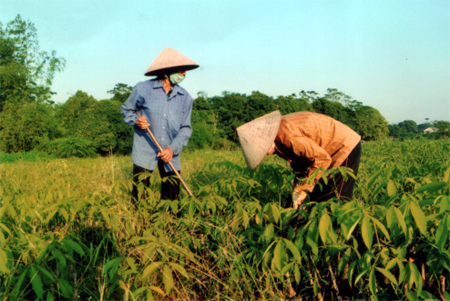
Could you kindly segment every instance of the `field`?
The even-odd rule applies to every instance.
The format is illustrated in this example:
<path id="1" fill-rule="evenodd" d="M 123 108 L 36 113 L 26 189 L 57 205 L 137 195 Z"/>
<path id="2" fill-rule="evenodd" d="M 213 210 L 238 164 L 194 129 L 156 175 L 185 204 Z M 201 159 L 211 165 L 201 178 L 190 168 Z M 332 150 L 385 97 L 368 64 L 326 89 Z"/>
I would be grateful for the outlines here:
<path id="1" fill-rule="evenodd" d="M 276 157 L 267 158 L 255 173 L 247 170 L 240 151 L 199 151 L 183 154 L 181 174 L 196 197 L 189 197 L 184 192 L 179 201 L 159 201 L 159 178 L 157 173 L 151 175 L 151 189 L 139 188 L 144 197 L 135 210 L 130 201 L 132 163 L 130 157 L 107 157 L 91 159 L 41 159 L 34 161 L 23 160 L 0 164 L 0 300 L 58 299 L 87 300 L 276 300 L 294 298 L 321 300 L 369 299 L 374 300 L 450 300 L 448 289 L 450 285 L 450 199 L 449 195 L 450 151 L 449 140 L 389 142 L 364 143 L 360 171 L 353 200 L 345 202 L 336 199 L 323 203 L 308 203 L 305 209 L 297 211 L 288 207 L 293 175 L 286 162 Z M 343 169 L 331 171 L 346 173 Z"/>

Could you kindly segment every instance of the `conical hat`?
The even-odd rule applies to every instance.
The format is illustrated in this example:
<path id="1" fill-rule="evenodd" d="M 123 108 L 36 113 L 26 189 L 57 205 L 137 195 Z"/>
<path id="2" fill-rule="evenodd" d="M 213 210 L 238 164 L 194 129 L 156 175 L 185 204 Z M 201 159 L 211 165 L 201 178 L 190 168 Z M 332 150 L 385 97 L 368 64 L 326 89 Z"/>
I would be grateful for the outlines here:
<path id="1" fill-rule="evenodd" d="M 145 74 L 147 76 L 158 75 L 162 73 L 169 73 L 177 71 L 181 69 L 185 71 L 194 69 L 200 66 L 190 59 L 179 52 L 171 48 L 166 47 L 157 57 L 148 68 Z"/>
<path id="2" fill-rule="evenodd" d="M 268 151 L 275 139 L 280 125 L 281 117 L 280 111 L 275 111 L 265 115 L 247 123 L 237 128 L 237 132 L 245 160 L 249 169 L 253 170 L 257 168 L 266 156 Z"/>

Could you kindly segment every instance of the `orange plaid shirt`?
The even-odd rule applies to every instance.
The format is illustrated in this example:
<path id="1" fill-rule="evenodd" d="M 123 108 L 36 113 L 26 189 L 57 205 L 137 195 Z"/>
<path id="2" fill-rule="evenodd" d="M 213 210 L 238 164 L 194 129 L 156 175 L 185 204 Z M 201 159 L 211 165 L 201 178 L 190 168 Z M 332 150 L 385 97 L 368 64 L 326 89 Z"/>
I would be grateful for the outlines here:
<path id="1" fill-rule="evenodd" d="M 339 167 L 345 160 L 361 139 L 359 135 L 347 126 L 340 122 L 332 118 L 322 114 L 309 112 L 298 112 L 282 116 L 280 127 L 275 140 L 276 147 L 276 154 L 290 162 L 294 169 L 296 166 L 306 170 L 308 167 L 307 177 L 294 187 L 294 192 L 298 192 L 303 191 L 312 192 L 315 185 L 320 178 L 320 172 L 312 184 L 306 183 L 306 180 L 316 169 L 321 167 L 325 169 L 332 167 Z"/>

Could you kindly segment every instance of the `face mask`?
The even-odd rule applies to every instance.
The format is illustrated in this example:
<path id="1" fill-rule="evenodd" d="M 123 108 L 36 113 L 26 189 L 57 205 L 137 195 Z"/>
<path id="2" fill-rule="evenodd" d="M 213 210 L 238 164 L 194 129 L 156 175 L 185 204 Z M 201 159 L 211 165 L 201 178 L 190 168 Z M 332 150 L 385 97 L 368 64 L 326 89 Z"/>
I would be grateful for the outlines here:
<path id="1" fill-rule="evenodd" d="M 184 80 L 185 76 L 178 73 L 174 73 L 169 76 L 170 81 L 172 84 L 173 85 L 178 84 L 182 82 Z"/>

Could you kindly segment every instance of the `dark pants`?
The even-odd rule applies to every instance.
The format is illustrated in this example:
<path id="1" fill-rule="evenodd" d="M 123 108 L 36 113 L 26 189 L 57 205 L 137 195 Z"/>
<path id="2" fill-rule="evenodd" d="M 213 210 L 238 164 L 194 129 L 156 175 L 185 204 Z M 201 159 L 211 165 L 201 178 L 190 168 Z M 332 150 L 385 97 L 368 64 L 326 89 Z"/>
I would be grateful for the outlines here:
<path id="1" fill-rule="evenodd" d="M 340 173 L 339 174 L 329 179 L 326 186 L 322 179 L 320 179 L 314 188 L 313 192 L 309 194 L 310 199 L 311 201 L 320 202 L 326 201 L 333 197 L 337 197 L 341 199 L 350 199 L 352 198 L 355 181 L 356 180 L 348 175 L 346 181 Z M 341 165 L 352 169 L 356 177 L 358 170 L 360 161 L 361 153 L 361 143 L 357 143 L 359 144 L 354 148 L 345 161 Z"/>
<path id="2" fill-rule="evenodd" d="M 158 161 L 158 167 L 161 179 L 161 199 L 178 200 L 179 196 L 180 188 L 180 181 L 174 172 L 166 172 L 164 166 L 164 162 L 161 160 Z M 136 206 L 138 199 L 138 192 L 137 185 L 141 183 L 146 187 L 149 187 L 150 181 L 150 177 L 143 178 L 139 182 L 139 176 L 145 172 L 152 173 L 152 171 L 143 168 L 133 164 L 133 181 L 134 183 L 132 193 L 132 201 Z M 175 176 L 169 179 L 165 180 L 169 176 Z"/>

